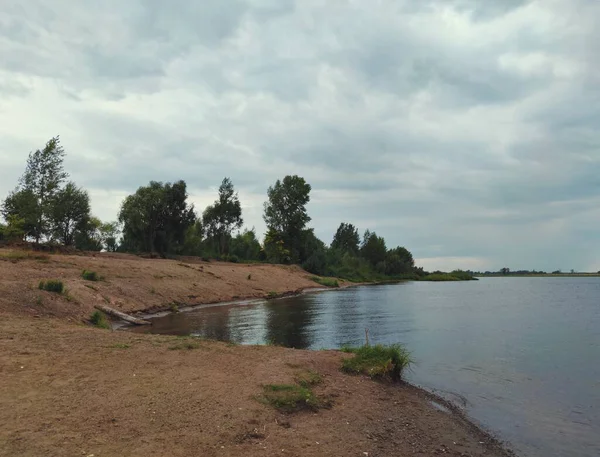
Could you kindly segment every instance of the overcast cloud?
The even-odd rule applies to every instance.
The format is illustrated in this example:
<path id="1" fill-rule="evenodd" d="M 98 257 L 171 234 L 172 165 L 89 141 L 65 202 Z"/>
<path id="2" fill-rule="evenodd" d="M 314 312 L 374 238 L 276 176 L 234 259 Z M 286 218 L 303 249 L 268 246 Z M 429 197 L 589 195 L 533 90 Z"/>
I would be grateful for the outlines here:
<path id="1" fill-rule="evenodd" d="M 465 0 L 235 0 L 104 0 L 1 0 L 0 11 L 0 196 L 8 194 L 23 171 L 27 154 L 58 133 L 67 152 L 66 168 L 75 182 L 89 190 L 95 215 L 107 220 L 115 219 L 122 198 L 150 180 L 185 180 L 197 209 L 214 201 L 221 178 L 229 175 L 240 192 L 246 224 L 264 234 L 262 207 L 268 185 L 287 174 L 301 174 L 314 188 L 309 209 L 317 235 L 329 243 L 338 224 L 344 220 L 384 236 L 389 246 L 406 245 L 427 269 L 459 267 L 477 269 L 519 268 L 600 270 L 600 28 L 600 2 L 595 0 L 487 1 Z"/>

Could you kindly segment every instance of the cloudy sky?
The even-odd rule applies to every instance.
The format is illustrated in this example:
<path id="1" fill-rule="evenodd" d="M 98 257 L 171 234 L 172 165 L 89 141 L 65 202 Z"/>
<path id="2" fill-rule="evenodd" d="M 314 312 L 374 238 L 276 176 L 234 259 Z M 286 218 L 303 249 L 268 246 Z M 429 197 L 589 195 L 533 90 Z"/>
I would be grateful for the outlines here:
<path id="1" fill-rule="evenodd" d="M 600 3 L 596 0 L 405 0 L 104 0 L 1 0 L 0 5 L 0 196 L 14 188 L 30 152 L 58 133 L 67 152 L 66 168 L 75 182 L 89 190 L 95 214 L 105 220 L 115 219 L 122 198 L 150 180 L 186 180 L 192 200 L 200 210 L 213 201 L 221 178 L 229 175 L 240 192 L 246 224 L 263 234 L 262 207 L 268 185 L 287 174 L 301 174 L 313 187 L 309 209 L 317 235 L 328 243 L 341 220 L 384 235 L 389 247 L 404 244 L 427 269 L 459 267 L 477 269 L 520 268 L 600 270 L 600 28 Z"/>

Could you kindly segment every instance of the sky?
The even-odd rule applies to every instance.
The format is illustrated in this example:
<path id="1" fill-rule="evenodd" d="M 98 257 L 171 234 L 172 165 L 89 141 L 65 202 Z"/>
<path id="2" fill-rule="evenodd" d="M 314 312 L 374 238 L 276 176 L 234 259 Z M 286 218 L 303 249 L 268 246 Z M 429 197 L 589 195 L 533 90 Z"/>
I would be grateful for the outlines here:
<path id="1" fill-rule="evenodd" d="M 262 212 L 268 186 L 288 174 L 302 175 L 313 187 L 308 208 L 316 234 L 328 243 L 342 220 L 385 237 L 388 247 L 406 246 L 425 269 L 526 269 L 600 271 L 600 27 L 600 4 L 597 0 L 487 1 L 465 0 L 127 0 L 27 0 L 0 1 L 0 199 L 16 186 L 29 152 L 42 147 L 49 138 L 59 134 L 67 155 L 65 167 L 74 182 L 90 191 L 93 213 L 104 220 L 115 220 L 123 198 L 150 181 L 186 180 L 191 200 L 200 212 L 213 201 L 222 178 L 229 176 L 239 192 L 246 226 L 265 232 Z"/>

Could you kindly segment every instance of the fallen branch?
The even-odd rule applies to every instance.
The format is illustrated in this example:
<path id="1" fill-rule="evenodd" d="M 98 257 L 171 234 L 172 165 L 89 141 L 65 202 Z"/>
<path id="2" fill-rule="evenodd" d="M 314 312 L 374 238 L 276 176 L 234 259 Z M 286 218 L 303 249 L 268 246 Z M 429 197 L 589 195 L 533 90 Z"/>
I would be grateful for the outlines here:
<path id="1" fill-rule="evenodd" d="M 151 322 L 131 316 L 122 312 L 106 306 L 102 305 L 95 305 L 95 308 L 111 316 L 115 317 L 132 324 L 137 325 L 151 325 Z"/>

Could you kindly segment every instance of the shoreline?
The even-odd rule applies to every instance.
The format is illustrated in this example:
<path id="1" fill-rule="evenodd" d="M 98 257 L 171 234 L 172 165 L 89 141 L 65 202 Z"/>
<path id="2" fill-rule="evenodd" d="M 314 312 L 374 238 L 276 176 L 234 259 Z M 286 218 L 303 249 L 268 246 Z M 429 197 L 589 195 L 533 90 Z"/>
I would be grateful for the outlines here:
<path id="1" fill-rule="evenodd" d="M 72 455 L 160 455 L 187 456 L 201 449 L 206 456 L 283 455 L 353 455 L 359 452 L 375 456 L 452 453 L 481 457 L 505 457 L 514 455 L 490 435 L 449 404 L 449 414 L 436 408 L 431 401 L 447 406 L 444 399 L 414 385 L 392 385 L 342 373 L 341 360 L 349 355 L 336 351 L 311 351 L 268 346 L 242 346 L 214 341 L 91 328 L 87 321 L 96 303 L 106 303 L 127 314 L 136 314 L 173 301 L 193 300 L 195 306 L 216 306 L 224 302 L 247 303 L 275 293 L 279 298 L 290 294 L 332 290 L 316 286 L 307 273 L 296 267 L 150 260 L 124 255 L 73 256 L 51 255 L 14 261 L 0 261 L 0 372 L 4 373 L 0 402 L 0 440 L 8 455 L 41 456 L 59 449 Z M 286 415 L 256 400 L 267 384 L 293 383 L 299 372 L 317 373 L 324 381 L 313 389 L 319 395 L 331 400 L 332 408 Z M 38 281 L 57 278 L 64 282 L 68 292 L 60 294 L 37 290 Z M 97 271 L 104 279 L 92 283 L 81 278 L 82 269 Z M 343 287 L 357 287 L 365 284 L 343 283 Z"/>

